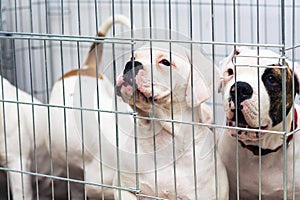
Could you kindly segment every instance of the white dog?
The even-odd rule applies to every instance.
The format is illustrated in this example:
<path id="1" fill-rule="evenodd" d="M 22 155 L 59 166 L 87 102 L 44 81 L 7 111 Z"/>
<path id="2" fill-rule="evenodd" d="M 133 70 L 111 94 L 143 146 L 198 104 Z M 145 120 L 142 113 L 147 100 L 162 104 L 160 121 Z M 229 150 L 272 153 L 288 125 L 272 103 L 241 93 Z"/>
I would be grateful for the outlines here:
<path id="1" fill-rule="evenodd" d="M 112 185 L 114 175 L 116 166 L 116 132 L 115 115 L 109 112 L 115 111 L 114 102 L 114 89 L 110 81 L 107 77 L 97 72 L 96 67 L 100 68 L 100 64 L 103 48 L 103 43 L 95 43 L 91 48 L 88 56 L 85 62 L 85 68 L 77 69 L 67 73 L 55 83 L 52 90 L 50 104 L 58 106 L 64 106 L 73 108 L 75 109 L 64 109 L 63 107 L 51 108 L 51 122 L 52 144 L 51 148 L 54 161 L 64 166 L 68 165 L 77 167 L 84 170 L 84 180 L 88 182 L 95 183 L 85 185 L 88 198 L 101 198 L 103 194 L 106 199 L 113 199 L 113 193 L 107 188 L 94 185 L 94 184 L 108 185 Z M 104 23 L 100 29 L 99 36 L 105 36 L 113 23 L 112 17 Z M 115 15 L 115 22 L 123 24 L 130 28 L 130 22 L 125 16 L 119 15 Z M 97 112 L 98 109 L 104 110 L 108 112 Z M 77 108 L 83 108 L 83 110 Z"/>
<path id="2" fill-rule="evenodd" d="M 259 193 L 259 144 L 261 148 L 261 194 L 263 199 L 283 199 L 283 164 L 283 136 L 279 134 L 273 134 L 265 132 L 259 134 L 255 129 L 260 129 L 266 131 L 283 131 L 282 102 L 283 91 L 282 90 L 282 75 L 280 55 L 268 50 L 259 50 L 259 62 L 257 56 L 257 50 L 243 49 L 238 49 L 223 61 L 224 73 L 224 79 L 222 88 L 221 88 L 227 120 L 227 126 L 246 128 L 255 130 L 242 130 L 228 129 L 220 140 L 219 151 L 227 169 L 230 186 L 230 199 L 236 199 L 237 195 L 236 142 L 236 136 L 238 140 L 239 178 L 239 191 L 240 199 L 258 199 Z M 287 149 L 287 189 L 288 199 L 292 199 L 293 175 L 295 178 L 295 189 L 296 199 L 300 199 L 300 179 L 298 178 L 300 173 L 299 162 L 300 155 L 298 151 L 300 139 L 299 133 L 287 137 L 286 141 Z M 293 130 L 298 128 L 299 120 L 297 117 L 298 110 L 298 106 L 292 107 L 294 98 L 292 91 L 292 80 L 294 79 L 295 94 L 299 92 L 299 83 L 297 71 L 295 70 L 295 77 L 293 77 L 292 68 L 292 63 L 287 59 L 283 66 L 288 67 L 286 71 L 286 124 L 285 129 L 288 133 Z M 295 174 L 293 174 L 293 149 L 292 140 L 295 140 Z M 300 67 L 295 62 L 295 69 Z M 265 67 L 256 68 L 258 64 Z M 234 66 L 235 60 L 236 69 Z"/>
<path id="3" fill-rule="evenodd" d="M 217 164 L 218 184 L 215 183 L 214 149 L 213 134 L 206 126 L 194 126 L 194 140 L 195 148 L 193 148 L 193 125 L 182 123 L 173 123 L 164 120 L 171 120 L 189 122 L 193 121 L 192 114 L 193 110 L 198 110 L 203 102 L 210 96 L 212 83 L 211 79 L 213 66 L 211 62 L 198 52 L 193 55 L 194 60 L 192 64 L 189 50 L 172 43 L 172 60 L 170 61 L 169 45 L 153 45 L 150 52 L 149 46 L 141 47 L 134 52 L 134 57 L 127 62 L 124 70 L 117 80 L 117 92 L 132 108 L 136 107 L 139 116 L 144 117 L 138 120 L 137 131 L 137 155 L 120 154 L 127 159 L 121 159 L 120 178 L 116 177 L 115 182 L 118 186 L 129 188 L 137 188 L 136 171 L 138 178 L 138 187 L 141 191 L 140 197 L 153 196 L 168 199 L 196 199 L 216 199 L 216 191 L 214 187 L 218 187 L 218 199 L 228 199 L 228 182 L 225 168 L 217 154 Z M 115 190 L 115 198 L 119 200 L 119 194 L 124 199 L 136 199 L 134 192 L 122 190 Z M 134 152 L 135 142 L 133 138 L 126 145 L 128 151 Z M 194 112 L 194 122 L 202 121 L 201 112 Z M 191 78 L 191 64 L 194 68 L 193 80 Z M 172 67 L 172 85 L 170 85 L 170 71 Z M 208 74 L 206 78 L 198 70 L 199 69 Z M 194 86 L 192 97 L 191 80 Z M 138 170 L 134 163 L 138 161 Z M 153 120 L 147 119 L 151 117 L 158 118 Z M 193 175 L 196 170 L 196 179 Z M 192 162 L 195 157 L 196 163 Z M 176 187 L 174 184 L 176 178 Z"/>
<path id="4" fill-rule="evenodd" d="M 33 164 L 32 158 L 34 147 L 38 148 L 44 145 L 47 128 L 47 123 L 46 119 L 47 115 L 45 107 L 35 105 L 32 107 L 32 103 L 41 104 L 38 100 L 33 98 L 28 94 L 18 89 L 10 83 L 4 78 L 0 77 L 1 80 L 0 85 L 1 100 L 0 107 L 0 124 L 1 128 L 0 133 L 0 156 L 1 166 L 9 168 L 14 171 L 8 171 L 8 175 L 13 199 L 32 199 L 31 179 L 30 175 L 23 174 L 19 171 L 29 172 L 32 162 Z M 16 103 L 17 101 L 21 102 L 20 104 Z"/>

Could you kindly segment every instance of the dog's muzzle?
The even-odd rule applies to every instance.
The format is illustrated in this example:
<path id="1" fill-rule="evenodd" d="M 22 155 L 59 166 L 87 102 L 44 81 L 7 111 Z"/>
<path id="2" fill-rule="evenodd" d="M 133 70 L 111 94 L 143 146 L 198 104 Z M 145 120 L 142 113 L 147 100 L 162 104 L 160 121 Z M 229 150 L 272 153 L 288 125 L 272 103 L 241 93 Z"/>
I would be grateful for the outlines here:
<path id="1" fill-rule="evenodd" d="M 251 86 L 247 83 L 245 82 L 239 81 L 237 82 L 231 86 L 229 93 L 230 97 L 229 98 L 230 112 L 232 112 L 232 118 L 228 119 L 227 120 L 226 124 L 229 126 L 234 127 L 236 126 L 240 128 L 257 129 L 261 129 L 263 130 L 268 128 L 267 124 L 260 127 L 251 127 L 246 120 L 243 112 L 244 108 L 243 106 L 243 102 L 251 98 L 253 94 L 253 90 Z M 240 130 L 236 131 L 235 130 L 231 130 L 231 134 L 235 137 L 236 133 L 242 137 L 244 137 L 241 135 L 247 135 L 247 137 L 253 138 L 257 138 L 259 137 L 259 133 L 254 130 L 252 131 L 244 131 Z M 265 134 L 261 133 L 260 135 L 262 136 Z"/>
<path id="2" fill-rule="evenodd" d="M 140 76 L 140 71 L 144 68 L 142 63 L 141 63 L 137 61 L 131 61 L 127 62 L 124 68 L 122 75 L 118 77 L 117 84 L 117 95 L 121 97 L 126 102 L 127 102 L 131 101 L 134 93 L 136 94 L 136 101 L 147 102 L 151 102 L 152 97 L 151 96 L 151 95 L 145 93 L 145 91 L 141 91 L 137 84 L 138 84 L 137 79 L 138 76 Z"/>
<path id="3" fill-rule="evenodd" d="M 241 110 L 242 108 L 242 107 L 241 103 L 246 100 L 251 98 L 253 93 L 253 89 L 252 88 L 248 83 L 239 81 L 237 82 L 231 86 L 230 91 L 230 95 L 231 101 L 235 102 L 235 103 L 236 107 Z M 234 101 L 238 101 L 236 102 Z"/>
<path id="4" fill-rule="evenodd" d="M 139 70 L 142 69 L 143 69 L 143 67 L 142 63 L 141 63 L 137 61 L 130 61 L 126 63 L 123 73 L 123 78 L 124 82 L 130 85 L 133 85 L 133 76 L 136 76 L 137 75 Z"/>

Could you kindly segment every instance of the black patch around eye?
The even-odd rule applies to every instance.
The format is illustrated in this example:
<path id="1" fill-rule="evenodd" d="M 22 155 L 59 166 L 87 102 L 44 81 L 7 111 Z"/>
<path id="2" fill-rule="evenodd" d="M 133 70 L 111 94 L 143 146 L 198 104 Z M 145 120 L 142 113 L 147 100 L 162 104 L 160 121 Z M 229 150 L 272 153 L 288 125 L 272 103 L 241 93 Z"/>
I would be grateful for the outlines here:
<path id="1" fill-rule="evenodd" d="M 164 65 L 167 66 L 171 66 L 171 63 L 166 59 L 164 59 L 159 62 L 159 63 Z"/>
<path id="2" fill-rule="evenodd" d="M 273 69 L 266 69 L 262 77 L 262 80 L 265 86 L 268 90 L 276 90 L 281 88 L 282 82 L 281 84 L 282 79 L 281 79 L 280 75 L 274 72 Z"/>
<path id="3" fill-rule="evenodd" d="M 268 75 L 267 75 L 264 82 L 266 86 L 276 87 L 280 86 L 280 82 L 282 81 L 275 76 L 276 75 L 270 74 Z"/>
<path id="4" fill-rule="evenodd" d="M 262 76 L 262 80 L 265 87 L 268 93 L 270 102 L 269 115 L 271 117 L 272 121 L 272 126 L 276 126 L 278 124 L 282 122 L 282 111 L 283 113 L 282 106 L 282 100 L 283 96 L 282 89 L 282 77 L 280 69 L 276 68 L 269 68 L 264 70 L 264 72 Z M 289 80 L 291 80 L 290 74 L 287 70 L 287 74 L 286 95 L 286 114 L 288 114 L 291 109 L 293 99 L 292 92 L 292 85 L 291 85 Z"/>

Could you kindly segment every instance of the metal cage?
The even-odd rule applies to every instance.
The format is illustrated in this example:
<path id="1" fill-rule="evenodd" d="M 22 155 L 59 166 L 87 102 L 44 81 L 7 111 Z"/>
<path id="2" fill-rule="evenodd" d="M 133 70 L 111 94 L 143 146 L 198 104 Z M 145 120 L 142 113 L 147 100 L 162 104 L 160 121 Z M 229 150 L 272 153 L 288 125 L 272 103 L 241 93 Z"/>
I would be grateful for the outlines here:
<path id="1" fill-rule="evenodd" d="M 81 102 L 72 106 L 63 104 L 58 106 L 50 103 L 51 89 L 58 79 L 65 80 L 64 74 L 72 70 L 81 68 L 90 47 L 93 42 L 104 44 L 102 60 L 98 71 L 108 77 L 112 85 L 116 84 L 116 77 L 123 69 L 125 61 L 123 56 L 133 55 L 140 43 L 162 42 L 169 45 L 172 52 L 172 45 L 182 45 L 199 50 L 215 65 L 238 47 L 246 47 L 258 50 L 267 49 L 279 53 L 278 59 L 288 59 L 293 62 L 299 62 L 300 27 L 298 23 L 300 6 L 299 2 L 279 0 L 267 1 L 242 0 L 238 1 L 214 0 L 176 0 L 172 1 L 160 0 L 138 0 L 134 1 L 124 0 L 31 0 L 25 1 L 18 0 L 0 1 L 1 10 L 0 17 L 0 59 L 2 88 L 1 103 L 0 159 L 1 163 L 0 174 L 0 199 L 13 199 L 12 183 L 8 178 L 10 172 L 20 174 L 22 178 L 21 196 L 25 199 L 27 193 L 24 180 L 27 175 L 31 178 L 32 197 L 36 199 L 92 199 L 85 188 L 86 184 L 101 188 L 111 188 L 121 191 L 131 191 L 137 198 L 164 199 L 154 195 L 147 195 L 140 191 L 138 179 L 140 175 L 137 171 L 132 174 L 136 180 L 136 184 L 124 188 L 116 183 L 111 186 L 86 180 L 85 163 L 83 158 L 83 170 L 70 165 L 61 166 L 52 159 L 52 145 L 55 141 L 49 139 L 50 150 L 43 146 L 38 148 L 37 125 L 39 116 L 35 112 L 35 108 L 44 107 L 47 112 L 46 136 L 52 138 L 50 113 L 51 109 L 61 109 L 64 113 L 74 110 L 78 111 L 80 116 L 78 121 L 81 133 L 85 131 L 82 125 L 83 111 L 92 112 L 99 117 L 103 113 L 110 113 L 113 122 L 111 128 L 117 132 L 121 128 L 126 128 L 126 122 L 122 122 L 124 116 L 130 119 L 133 124 L 133 133 L 137 134 L 138 121 L 143 120 L 133 104 L 133 110 L 120 108 L 113 110 L 102 107 L 95 108 L 87 107 Z M 12 169 L 8 167 L 8 160 L 11 155 L 8 151 L 10 144 L 19 150 L 25 148 L 26 144 L 22 143 L 22 120 L 20 108 L 28 105 L 33 124 L 26 125 L 33 127 L 33 140 L 29 147 L 32 151 L 30 171 L 23 170 L 23 166 Z M 215 142 L 218 142 L 219 132 L 230 129 L 225 123 L 225 114 L 221 96 L 218 92 L 218 80 L 214 80 L 211 97 L 207 102 L 212 111 L 213 124 L 192 121 L 160 119 L 154 117 L 146 118 L 152 122 L 162 120 L 172 124 L 188 124 L 192 126 L 204 126 L 213 130 Z M 101 25 L 107 18 L 119 14 L 127 16 L 130 22 L 129 28 L 115 24 L 102 41 L 96 35 Z M 15 98 L 6 98 L 7 89 L 2 85 L 5 78 L 17 88 L 29 94 L 29 100 L 24 101 L 17 90 L 13 91 Z M 18 140 L 14 143 L 8 143 L 6 124 L 12 124 L 17 127 Z M 5 109 L 7 104 L 14 105 L 17 112 L 15 116 L 17 123 L 5 120 L 7 113 Z M 277 184 L 282 184 L 284 192 L 278 199 L 289 199 L 287 188 L 287 172 L 285 167 L 282 171 L 283 182 Z M 115 92 L 112 104 L 118 107 L 120 99 Z M 282 134 L 285 140 L 288 135 L 297 133 L 282 130 L 277 133 Z M 262 190 L 264 186 L 259 184 L 258 200 L 263 198 Z M 170 154 L 173 159 L 173 169 L 176 178 L 176 158 Z M 181 182 L 174 177 L 175 193 L 181 186 L 175 183 Z M 115 144 L 118 160 L 127 159 L 118 156 L 118 140 Z M 82 154 L 88 153 L 84 147 L 85 143 L 81 141 L 82 149 Z M 284 153 L 284 161 L 286 165 L 290 162 Z M 297 199 L 297 191 L 293 190 L 293 199 Z M 62 141 L 68 151 L 68 140 Z M 161 186 L 153 184 L 153 190 L 157 190 Z M 163 31 L 156 36 L 152 35 L 157 30 Z M 180 37 L 173 37 L 170 33 L 178 33 Z M 259 167 L 264 157 L 259 155 Z M 218 182 L 218 170 L 215 174 L 215 181 Z M 66 127 L 66 116 L 61 123 Z M 17 159 L 22 160 L 22 150 Z M 239 191 L 239 179 L 237 179 L 237 191 Z M 192 181 L 191 189 L 195 187 L 196 183 Z M 202 199 L 196 194 L 193 199 Z M 94 123 L 101 124 L 101 118 Z M 101 130 L 95 130 L 95 134 L 99 134 Z M 217 154 L 217 148 L 213 148 L 214 153 Z M 293 174 L 294 179 L 298 179 L 297 175 Z M 296 155 L 291 162 L 295 163 Z M 223 199 L 217 195 L 215 199 Z M 219 188 L 215 183 L 216 192 Z M 98 199 L 104 198 L 103 193 Z M 284 99 L 287 93 L 282 93 Z M 297 97 L 294 103 L 299 103 Z M 296 150 L 294 141 L 292 147 Z M 136 159 L 135 167 L 139 165 Z M 237 174 L 246 172 L 236 171 Z M 235 165 L 239 165 L 238 158 Z M 209 74 L 214 79 L 215 75 Z M 102 95 L 97 93 L 100 99 Z M 237 192 L 237 198 L 241 195 Z M 238 131 L 238 127 L 233 128 Z"/>

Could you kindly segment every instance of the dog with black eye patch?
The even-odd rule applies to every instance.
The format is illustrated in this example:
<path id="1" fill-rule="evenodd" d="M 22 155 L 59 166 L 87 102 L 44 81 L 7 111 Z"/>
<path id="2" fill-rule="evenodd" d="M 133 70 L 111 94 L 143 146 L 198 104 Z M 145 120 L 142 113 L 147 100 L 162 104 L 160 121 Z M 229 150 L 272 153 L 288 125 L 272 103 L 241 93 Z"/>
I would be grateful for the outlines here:
<path id="1" fill-rule="evenodd" d="M 300 161 L 299 147 L 300 137 L 296 130 L 298 129 L 299 122 L 298 118 L 299 106 L 294 103 L 294 99 L 299 90 L 299 75 L 297 72 L 299 65 L 286 59 L 283 61 L 279 55 L 269 50 L 253 50 L 246 48 L 237 49 L 221 62 L 224 71 L 221 89 L 226 115 L 226 123 L 228 128 L 219 141 L 218 149 L 227 170 L 230 186 L 230 199 L 235 199 L 239 196 L 240 199 L 258 199 L 260 195 L 264 199 L 284 199 L 284 148 L 286 145 L 287 177 L 287 198 L 292 199 L 293 194 L 298 200 L 300 197 L 300 181 L 299 177 L 300 171 L 299 165 Z M 283 74 L 285 74 L 286 86 L 285 91 L 283 88 Z M 238 153 L 238 162 L 239 172 L 237 178 L 237 167 L 236 156 Z M 261 171 L 259 171 L 259 158 L 261 155 Z M 279 133 L 283 131 L 287 133 L 286 137 Z M 283 96 L 286 96 L 284 106 L 283 104 Z M 293 155 L 295 159 L 295 165 L 293 165 Z M 258 189 L 261 181 L 261 190 Z M 294 141 L 295 147 L 292 146 Z M 282 113 L 286 110 L 285 114 Z"/>

